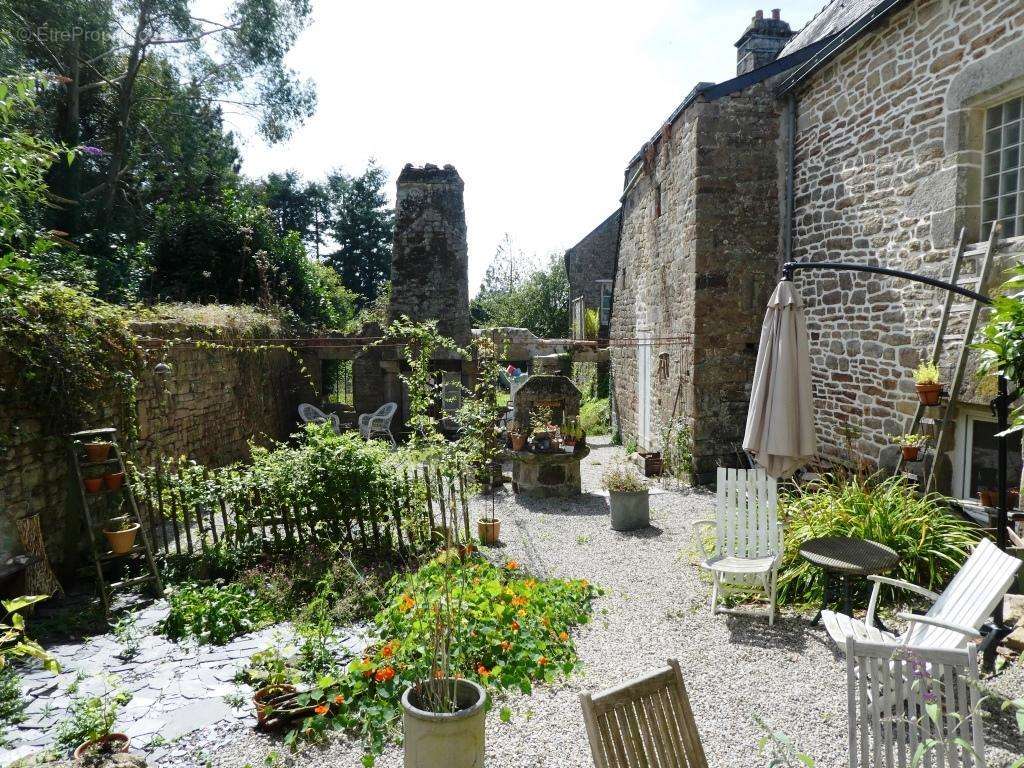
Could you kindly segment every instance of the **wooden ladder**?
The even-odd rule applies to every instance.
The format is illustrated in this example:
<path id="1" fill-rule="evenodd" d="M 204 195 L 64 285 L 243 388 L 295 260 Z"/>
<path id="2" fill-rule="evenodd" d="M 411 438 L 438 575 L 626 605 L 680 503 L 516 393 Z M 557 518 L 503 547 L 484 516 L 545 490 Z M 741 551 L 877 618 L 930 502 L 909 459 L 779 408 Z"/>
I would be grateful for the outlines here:
<path id="1" fill-rule="evenodd" d="M 928 407 L 939 407 L 941 411 L 934 437 L 934 447 L 931 464 L 927 469 L 925 492 L 930 492 L 934 483 L 939 453 L 953 423 L 952 415 L 953 405 L 957 402 L 963 382 L 974 336 L 983 305 L 979 301 L 946 291 L 942 312 L 929 360 L 932 364 L 937 365 L 946 346 L 953 343 L 959 344 L 950 385 L 943 393 L 944 406 L 928 406 L 918 402 L 908 433 L 917 433 Z M 982 293 L 991 271 L 998 229 L 994 226 L 983 251 L 981 266 L 974 275 L 961 279 L 960 272 L 966 255 L 965 230 L 961 230 L 948 283 Z M 963 333 L 947 334 L 949 319 L 957 299 L 969 302 L 969 317 Z M 901 471 L 904 461 L 901 455 L 897 463 L 896 472 Z"/>
<path id="2" fill-rule="evenodd" d="M 81 508 L 96 571 L 97 582 L 106 615 L 110 615 L 112 594 L 116 591 L 151 582 L 156 596 L 162 595 L 162 584 L 150 544 L 148 531 L 143 523 L 135 496 L 128 479 L 123 457 L 116 439 L 116 429 L 110 427 L 77 432 L 69 435 L 69 456 L 77 483 Z M 140 525 L 137 540 L 132 549 L 123 554 L 101 553 L 97 537 L 104 523 L 116 517 L 128 517 Z M 103 572 L 103 564 L 122 558 L 137 560 L 141 554 L 145 571 L 140 575 L 108 583 Z M 88 491 L 85 482 L 86 476 L 99 477 L 118 472 L 124 474 L 121 487 L 112 490 L 105 487 L 97 491 Z M 89 461 L 84 447 L 86 443 L 98 438 L 112 444 L 111 454 L 107 459 L 97 462 Z"/>

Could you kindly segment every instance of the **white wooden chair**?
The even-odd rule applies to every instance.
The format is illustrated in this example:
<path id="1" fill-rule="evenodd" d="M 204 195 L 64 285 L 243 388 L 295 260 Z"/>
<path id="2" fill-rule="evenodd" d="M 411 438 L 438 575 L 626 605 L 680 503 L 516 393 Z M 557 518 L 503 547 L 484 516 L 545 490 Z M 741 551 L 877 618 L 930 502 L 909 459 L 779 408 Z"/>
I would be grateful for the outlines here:
<path id="1" fill-rule="evenodd" d="M 397 404 L 392 401 L 381 406 L 373 413 L 359 415 L 358 422 L 360 432 L 365 441 L 377 436 L 386 436 L 394 447 L 398 445 L 391 431 L 391 421 L 397 409 Z"/>
<path id="2" fill-rule="evenodd" d="M 984 726 L 978 711 L 979 702 L 977 648 L 975 644 L 959 649 L 940 649 L 870 643 L 847 637 L 845 647 L 847 657 L 849 768 L 903 768 L 912 764 L 919 748 L 925 750 L 918 764 L 924 768 L 985 768 Z"/>
<path id="3" fill-rule="evenodd" d="M 303 423 L 319 423 L 330 422 L 336 434 L 341 434 L 341 422 L 339 416 L 334 413 L 327 414 L 312 404 L 303 403 L 298 406 L 298 411 Z"/>
<path id="4" fill-rule="evenodd" d="M 678 661 L 670 659 L 667 667 L 625 684 L 595 694 L 583 693 L 580 698 L 594 765 L 598 768 L 707 768 L 707 762 L 685 688 Z"/>
<path id="5" fill-rule="evenodd" d="M 777 518 L 777 483 L 763 469 L 747 470 L 719 468 L 717 480 L 717 520 L 698 520 L 696 530 L 698 543 L 704 555 L 701 567 L 711 572 L 714 580 L 711 603 L 712 612 L 743 614 L 747 612 L 718 608 L 718 600 L 730 592 L 764 591 L 770 601 L 767 613 L 769 625 L 774 625 L 778 574 L 783 552 L 782 527 Z M 704 528 L 715 527 L 715 551 L 708 551 L 704 538 Z"/>
<path id="6" fill-rule="evenodd" d="M 865 620 L 861 621 L 842 614 L 826 610 L 822 612 L 822 622 L 831 637 L 841 648 L 845 648 L 847 638 L 888 645 L 908 645 L 952 649 L 963 647 L 972 639 L 981 638 L 980 628 L 990 616 L 1007 591 L 1022 561 L 1001 551 L 989 539 L 983 539 L 941 595 L 905 581 L 877 575 L 867 577 L 875 582 L 869 602 Z M 926 614 L 898 613 L 898 617 L 910 623 L 907 631 L 899 636 L 876 627 L 875 618 L 880 588 L 883 584 L 908 590 L 931 600 L 933 604 Z"/>

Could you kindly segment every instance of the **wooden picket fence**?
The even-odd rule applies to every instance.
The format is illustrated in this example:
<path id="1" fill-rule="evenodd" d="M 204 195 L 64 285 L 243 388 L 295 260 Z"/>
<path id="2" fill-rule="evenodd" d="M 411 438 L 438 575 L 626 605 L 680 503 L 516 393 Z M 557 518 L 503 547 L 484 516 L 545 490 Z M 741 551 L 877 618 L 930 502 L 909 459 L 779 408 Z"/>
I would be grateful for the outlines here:
<path id="1" fill-rule="evenodd" d="M 399 490 L 387 509 L 376 508 L 362 499 L 357 505 L 325 514 L 313 506 L 289 504 L 268 509 L 256 488 L 231 497 L 215 491 L 205 503 L 190 503 L 167 467 L 162 463 L 136 475 L 134 486 L 141 516 L 156 556 L 195 555 L 220 544 L 239 545 L 262 542 L 278 548 L 339 544 L 368 553 L 395 553 L 406 556 L 431 552 L 441 544 L 466 542 L 470 529 L 466 476 L 444 474 L 439 467 L 421 466 L 406 470 L 396 484 Z"/>

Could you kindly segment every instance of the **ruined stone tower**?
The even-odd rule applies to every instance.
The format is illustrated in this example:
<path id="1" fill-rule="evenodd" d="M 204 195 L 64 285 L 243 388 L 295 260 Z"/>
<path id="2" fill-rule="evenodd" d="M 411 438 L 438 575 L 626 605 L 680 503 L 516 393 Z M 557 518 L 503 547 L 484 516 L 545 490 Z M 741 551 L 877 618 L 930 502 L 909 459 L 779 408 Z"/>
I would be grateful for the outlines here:
<path id="1" fill-rule="evenodd" d="M 454 167 L 448 164 L 442 168 L 429 164 L 419 168 L 407 163 L 397 181 L 396 220 L 391 272 L 392 288 L 389 316 L 391 320 L 406 315 L 416 321 L 437 319 L 440 332 L 451 337 L 462 346 L 470 340 L 471 332 L 468 292 L 468 258 L 463 181 Z"/>

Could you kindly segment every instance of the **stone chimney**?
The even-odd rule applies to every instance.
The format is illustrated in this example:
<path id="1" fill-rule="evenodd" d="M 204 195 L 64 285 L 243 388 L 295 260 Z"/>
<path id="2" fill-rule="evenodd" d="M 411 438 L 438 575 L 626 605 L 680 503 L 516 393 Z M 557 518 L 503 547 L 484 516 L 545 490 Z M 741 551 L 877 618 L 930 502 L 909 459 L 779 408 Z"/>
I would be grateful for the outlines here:
<path id="1" fill-rule="evenodd" d="M 780 19 L 780 9 L 772 9 L 770 19 L 765 18 L 763 10 L 757 10 L 750 25 L 735 45 L 737 49 L 737 75 L 741 75 L 774 61 L 790 39 L 794 35 L 788 23 Z"/>
<path id="2" fill-rule="evenodd" d="M 467 344 L 471 336 L 471 320 L 469 311 L 467 234 L 463 196 L 465 184 L 454 167 L 448 164 L 442 168 L 429 164 L 419 168 L 407 163 L 397 181 L 396 218 L 391 270 L 392 290 L 389 311 L 389 321 L 404 315 L 415 321 L 437 320 L 439 331 L 462 345 Z"/>

